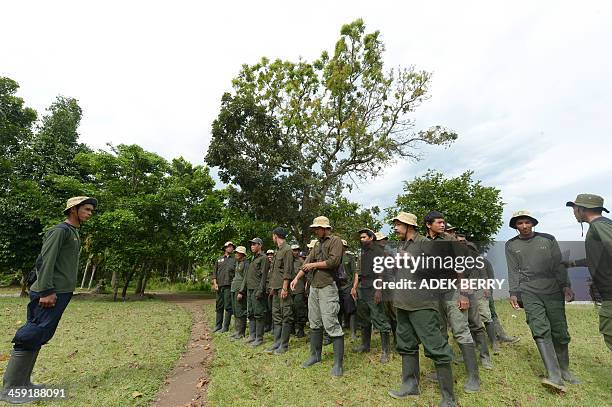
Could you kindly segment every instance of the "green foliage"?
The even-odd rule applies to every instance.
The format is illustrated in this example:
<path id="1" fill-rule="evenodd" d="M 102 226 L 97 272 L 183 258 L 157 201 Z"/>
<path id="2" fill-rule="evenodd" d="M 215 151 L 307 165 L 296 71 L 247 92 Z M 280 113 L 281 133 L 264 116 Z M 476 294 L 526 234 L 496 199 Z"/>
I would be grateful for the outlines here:
<path id="1" fill-rule="evenodd" d="M 426 174 L 411 181 L 406 181 L 404 187 L 404 193 L 397 197 L 395 207 L 387 209 L 387 217 L 389 221 L 399 211 L 406 211 L 416 215 L 424 233 L 424 217 L 429 211 L 436 210 L 442 212 L 449 223 L 466 233 L 469 239 L 476 242 L 488 243 L 497 232 L 502 224 L 503 203 L 500 196 L 500 190 L 494 187 L 483 186 L 481 182 L 472 179 L 473 171 L 467 171 L 455 178 L 444 178 L 443 174 L 437 171 L 429 170 Z"/>
<path id="2" fill-rule="evenodd" d="M 383 62 L 384 47 L 379 32 L 366 33 L 363 21 L 357 20 L 342 27 L 340 36 L 331 55 L 325 50 L 315 62 L 271 60 L 265 58 L 253 65 L 245 65 L 232 83 L 234 90 L 223 95 L 219 114 L 212 127 L 212 139 L 206 158 L 208 165 L 219 167 L 219 175 L 223 181 L 238 187 L 229 190 L 230 203 L 257 220 L 269 220 L 279 224 L 290 225 L 294 236 L 304 244 L 309 238 L 308 226 L 314 216 L 320 215 L 326 206 L 339 198 L 344 189 L 350 190 L 354 182 L 377 176 L 385 166 L 399 159 L 420 159 L 414 147 L 426 144 L 447 145 L 455 140 L 458 135 L 439 126 L 415 132 L 411 114 L 427 97 L 431 74 L 411 67 L 385 70 Z"/>

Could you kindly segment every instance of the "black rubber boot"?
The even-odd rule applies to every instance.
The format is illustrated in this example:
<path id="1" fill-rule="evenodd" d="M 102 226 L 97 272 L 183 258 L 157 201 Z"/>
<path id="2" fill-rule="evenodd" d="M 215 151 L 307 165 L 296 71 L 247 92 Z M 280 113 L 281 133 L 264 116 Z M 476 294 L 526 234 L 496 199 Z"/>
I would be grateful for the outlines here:
<path id="1" fill-rule="evenodd" d="M 280 345 L 274 352 L 274 354 L 280 354 L 284 353 L 288 351 L 288 346 L 292 330 L 292 324 L 286 324 L 286 323 L 282 325 Z"/>
<path id="2" fill-rule="evenodd" d="M 35 384 L 31 382 L 31 376 L 38 357 L 40 350 L 36 350 L 38 351 L 34 351 L 33 359 L 32 359 L 28 373 L 28 387 L 35 389 L 41 389 L 46 388 L 46 385 L 42 384 Z"/>
<path id="3" fill-rule="evenodd" d="M 36 356 L 37 352 L 33 351 L 17 350 L 13 350 L 4 374 L 2 391 L 0 393 L 0 400 L 5 401 L 11 404 L 24 404 L 34 402 L 38 398 L 30 397 L 9 396 L 10 389 L 24 389 L 28 388 L 30 376 Z"/>
<path id="4" fill-rule="evenodd" d="M 478 366 L 474 344 L 459 344 L 463 358 L 467 374 L 467 381 L 464 385 L 464 391 L 467 393 L 474 393 L 480 391 L 480 383 Z"/>
<path id="5" fill-rule="evenodd" d="M 242 318 L 235 318 L 236 331 L 235 335 L 233 339 L 238 340 L 244 338 L 246 329 L 246 318 L 244 317 Z"/>
<path id="6" fill-rule="evenodd" d="M 357 335 L 356 318 L 356 314 L 354 313 L 350 315 L 349 322 L 351 333 L 351 339 L 352 341 L 356 341 L 357 339 Z"/>
<path id="7" fill-rule="evenodd" d="M 565 392 L 566 390 L 562 379 L 559 365 L 553 343 L 550 341 L 540 338 L 534 340 L 535 341 L 547 372 L 547 377 L 543 378 L 541 382 L 544 386 L 551 388 L 558 391 Z"/>
<path id="8" fill-rule="evenodd" d="M 554 343 L 554 347 L 561 372 L 561 375 L 563 380 L 572 384 L 580 384 L 580 380 L 570 372 L 569 367 L 569 357 L 568 344 L 560 344 Z"/>
<path id="9" fill-rule="evenodd" d="M 228 311 L 225 311 L 223 323 L 223 326 L 219 333 L 224 333 L 229 331 L 229 328 L 231 320 L 232 313 Z"/>
<path id="10" fill-rule="evenodd" d="M 344 346 L 344 336 L 332 337 L 334 356 L 334 365 L 331 372 L 332 376 L 338 377 L 343 375 L 343 368 Z"/>
<path id="11" fill-rule="evenodd" d="M 451 364 L 447 363 L 448 364 L 436 365 L 436 372 L 442 398 L 441 402 L 439 403 L 439 407 L 456 407 L 456 402 L 453 385 L 454 387 Z"/>
<path id="12" fill-rule="evenodd" d="M 296 338 L 303 338 L 305 337 L 304 326 L 303 324 L 299 324 L 297 330 L 296 334 Z"/>
<path id="13" fill-rule="evenodd" d="M 371 341 L 371 331 L 372 329 L 370 324 L 369 326 L 362 328 L 361 343 L 361 344 L 353 349 L 354 352 L 363 353 L 369 352 L 370 351 Z"/>
<path id="14" fill-rule="evenodd" d="M 418 396 L 420 392 L 418 387 L 420 374 L 419 353 L 411 355 L 402 354 L 402 383 L 399 390 L 392 390 L 387 393 L 392 397 L 398 399 L 402 399 L 413 396 Z"/>
<path id="15" fill-rule="evenodd" d="M 498 318 L 494 318 L 493 323 L 495 330 L 496 335 L 499 342 L 512 344 L 517 342 L 520 341 L 520 337 L 509 336 L 505 331 L 502 326 L 501 323 Z"/>
<path id="16" fill-rule="evenodd" d="M 323 346 L 327 346 L 331 344 L 332 342 L 331 338 L 330 337 L 326 331 L 324 331 L 323 334 Z"/>
<path id="17" fill-rule="evenodd" d="M 310 355 L 309 359 L 302 364 L 302 367 L 305 368 L 309 367 L 317 363 L 321 362 L 322 355 L 322 351 L 323 343 L 322 345 L 323 337 L 323 331 L 320 329 L 312 329 L 310 332 Z"/>
<path id="18" fill-rule="evenodd" d="M 485 327 L 489 341 L 491 343 L 492 351 L 493 349 L 493 354 L 497 355 L 500 353 L 500 349 L 497 340 L 494 323 L 492 322 L 488 323 L 485 323 Z"/>
<path id="19" fill-rule="evenodd" d="M 256 325 L 254 317 L 252 317 L 248 319 L 249 323 L 249 335 L 246 339 L 245 337 L 244 343 L 251 343 L 255 340 L 256 334 Z"/>
<path id="20" fill-rule="evenodd" d="M 263 338 L 265 326 L 265 322 L 263 318 L 261 319 L 255 319 L 255 340 L 249 344 L 251 345 L 249 346 L 255 347 L 259 346 L 263 344 Z"/>
<path id="21" fill-rule="evenodd" d="M 381 332 L 381 339 L 382 351 L 380 359 L 381 364 L 382 363 L 387 363 L 388 361 L 389 349 L 389 332 Z"/>
<path id="22" fill-rule="evenodd" d="M 273 345 L 269 348 L 265 350 L 268 353 L 274 353 L 274 352 L 280 345 L 282 330 L 282 326 L 278 325 L 274 325 L 273 329 L 274 335 L 274 341 Z"/>
<path id="23" fill-rule="evenodd" d="M 493 366 L 490 355 L 486 337 L 484 332 L 480 332 L 474 335 L 475 342 L 479 349 L 480 353 L 480 360 L 483 367 L 488 370 L 492 370 Z"/>
<path id="24" fill-rule="evenodd" d="M 223 310 L 221 311 L 217 311 L 216 313 L 216 317 L 215 328 L 213 332 L 214 333 L 219 331 L 222 329 L 223 319 Z"/>
<path id="25" fill-rule="evenodd" d="M 239 339 L 241 337 L 240 334 L 240 333 L 242 329 L 242 320 L 239 318 L 234 318 L 234 332 L 230 335 L 230 339 L 233 340 Z"/>

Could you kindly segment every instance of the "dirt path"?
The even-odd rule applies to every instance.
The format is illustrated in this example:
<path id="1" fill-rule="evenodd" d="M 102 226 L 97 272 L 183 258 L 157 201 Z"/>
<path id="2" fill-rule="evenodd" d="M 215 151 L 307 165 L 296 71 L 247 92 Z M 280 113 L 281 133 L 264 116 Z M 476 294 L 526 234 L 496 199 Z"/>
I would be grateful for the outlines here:
<path id="1" fill-rule="evenodd" d="M 172 371 L 165 381 L 165 385 L 160 391 L 157 398 L 150 406 L 155 407 L 196 407 L 207 406 L 206 394 L 209 380 L 208 368 L 213 356 L 211 335 L 203 311 L 203 305 L 215 301 L 204 298 L 200 295 L 178 294 L 158 294 L 154 296 L 182 306 L 192 313 L 192 327 L 191 336 L 185 352 L 180 358 Z"/>

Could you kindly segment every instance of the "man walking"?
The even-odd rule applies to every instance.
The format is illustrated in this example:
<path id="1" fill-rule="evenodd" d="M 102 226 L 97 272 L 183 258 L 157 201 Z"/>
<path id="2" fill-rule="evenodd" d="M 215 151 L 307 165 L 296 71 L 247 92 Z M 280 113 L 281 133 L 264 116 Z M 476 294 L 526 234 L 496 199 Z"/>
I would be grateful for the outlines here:
<path id="1" fill-rule="evenodd" d="M 223 245 L 224 254 L 215 262 L 213 269 L 212 278 L 213 290 L 217 292 L 216 301 L 216 320 L 214 332 L 218 332 L 223 333 L 228 331 L 232 315 L 231 292 L 231 283 L 233 279 L 236 265 L 235 259 L 232 254 L 236 247 L 230 240 Z"/>
<path id="2" fill-rule="evenodd" d="M 78 229 L 91 217 L 98 202 L 95 198 L 81 196 L 70 198 L 67 202 L 64 213 L 67 217 L 65 221 L 49 229 L 44 236 L 42 248 L 36 262 L 36 280 L 30 288 L 30 301 L 27 307 L 27 323 L 18 329 L 13 339 L 14 347 L 4 375 L 2 392 L 0 392 L 0 399 L 17 405 L 37 400 L 22 394 L 11 394 L 17 389 L 33 389 L 45 386 L 31 384 L 31 375 L 41 347 L 52 339 L 62 316 L 72 297 L 76 286 L 81 241 Z"/>
<path id="3" fill-rule="evenodd" d="M 564 296 L 570 302 L 574 296 L 570 287 L 566 269 L 561 264 L 561 254 L 559 246 L 553 235 L 533 231 L 538 222 L 528 211 L 517 211 L 510 220 L 509 226 L 519 232 L 517 236 L 507 241 L 505 247 L 509 281 L 510 303 L 515 310 L 524 307 L 528 324 L 547 372 L 547 377 L 542 379 L 542 385 L 565 392 L 564 380 L 575 384 L 579 382 L 569 370 L 568 345 L 570 341 L 565 312 Z"/>

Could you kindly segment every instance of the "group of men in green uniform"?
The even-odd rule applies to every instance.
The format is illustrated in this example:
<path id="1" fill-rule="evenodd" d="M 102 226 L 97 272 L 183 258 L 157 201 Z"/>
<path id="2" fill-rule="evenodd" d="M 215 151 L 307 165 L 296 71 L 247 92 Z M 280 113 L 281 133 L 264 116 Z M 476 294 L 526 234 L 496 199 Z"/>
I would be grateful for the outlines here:
<path id="1" fill-rule="evenodd" d="M 299 245 L 286 243 L 287 232 L 280 227 L 271 232 L 276 249 L 267 251 L 267 260 L 262 251 L 263 242 L 259 237 L 249 241 L 253 257 L 250 262 L 244 259 L 247 249 L 238 246 L 235 260 L 228 260 L 235 247 L 230 241 L 224 247 L 225 255 L 217 260 L 213 274 L 213 285 L 218 291 L 216 331 L 227 332 L 232 309 L 236 319 L 235 339 L 244 337 L 247 317 L 249 321 L 249 337 L 244 341 L 253 346 L 262 345 L 267 311 L 272 313 L 273 344 L 266 352 L 280 355 L 288 350 L 290 336 L 303 337 L 305 324 L 309 321 L 310 357 L 301 365 L 306 368 L 321 362 L 323 344 L 332 343 L 334 352 L 333 376 L 343 375 L 344 328 L 349 327 L 354 337 L 358 327 L 361 333 L 361 343 L 352 350 L 359 353 L 370 351 L 372 329 L 381 335 L 381 363 L 388 362 L 391 339 L 402 359 L 401 387 L 388 393 L 395 398 L 419 396 L 419 344 L 423 345 L 425 356 L 433 360 L 442 398 L 440 405 L 456 405 L 451 361 L 462 358 L 467 374 L 464 392 L 478 392 L 480 388 L 478 360 L 484 369 L 493 369 L 489 345 L 495 354 L 500 353 L 499 342 L 515 343 L 520 339 L 506 334 L 498 318 L 490 289 L 460 289 L 453 287 L 405 291 L 381 289 L 375 282 L 409 280 L 417 285 L 435 279 L 494 279 L 493 267 L 485 257 L 483 267 L 473 267 L 461 273 L 449 268 L 429 269 L 422 266 L 414 271 L 384 266 L 382 272 L 375 270 L 376 259 L 397 254 L 411 256 L 477 257 L 481 254 L 476 246 L 449 224 L 442 213 L 433 210 L 424 219 L 426 234 L 421 236 L 416 215 L 401 211 L 393 218 L 394 232 L 399 241 L 396 248 L 390 248 L 385 235 L 366 228 L 358 231 L 362 249 L 358 256 L 348 251 L 346 241 L 332 234 L 332 228 L 327 217 L 316 217 L 310 228 L 316 239 L 308 243 L 309 253 L 301 251 Z M 602 216 L 603 199 L 595 195 L 582 194 L 566 205 L 572 206 L 577 220 L 591 224 L 586 239 L 587 259 L 562 262 L 559 246 L 553 236 L 532 230 L 539 222 L 527 210 L 514 213 L 508 225 L 519 233 L 506 243 L 510 300 L 515 309 L 524 308 L 529 326 L 547 372 L 541 384 L 565 392 L 565 382 L 576 384 L 580 381 L 570 372 L 568 346 L 570 340 L 564 308 L 566 302 L 574 298 L 567 272 L 567 267 L 588 266 L 593 280 L 603 299 L 600 311 L 600 330 L 608 347 L 612 348 L 612 221 Z M 458 345 L 462 355 L 454 356 L 448 340 L 449 329 Z"/>

